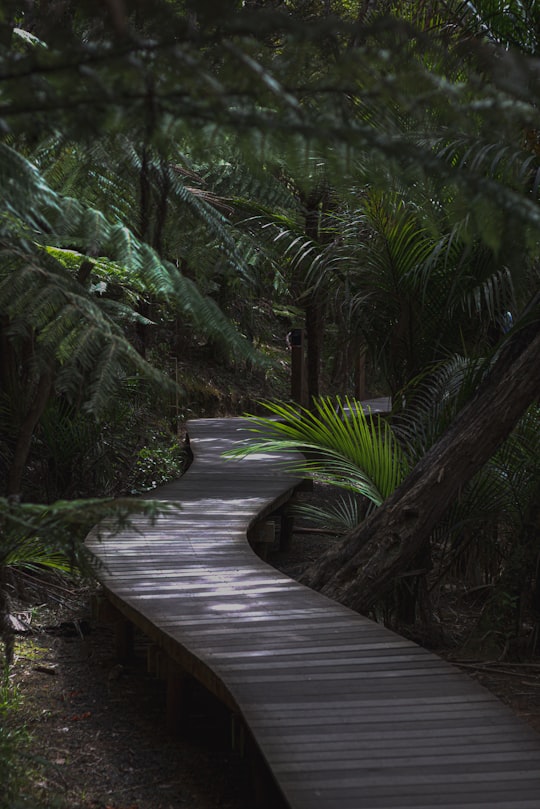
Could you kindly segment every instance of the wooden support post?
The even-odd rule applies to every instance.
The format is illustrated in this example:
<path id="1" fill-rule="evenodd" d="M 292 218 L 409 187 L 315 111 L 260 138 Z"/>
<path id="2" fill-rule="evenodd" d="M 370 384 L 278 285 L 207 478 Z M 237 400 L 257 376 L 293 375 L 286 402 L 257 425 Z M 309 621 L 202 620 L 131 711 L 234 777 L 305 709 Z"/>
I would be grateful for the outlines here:
<path id="1" fill-rule="evenodd" d="M 245 724 L 241 717 L 237 714 L 231 713 L 231 749 L 242 758 L 245 756 L 246 748 L 246 737 Z"/>
<path id="2" fill-rule="evenodd" d="M 280 519 L 280 537 L 279 546 L 281 551 L 289 551 L 292 543 L 294 525 L 294 517 L 291 513 L 290 505 L 286 504 L 281 510 Z"/>
<path id="3" fill-rule="evenodd" d="M 101 606 L 104 598 L 101 594 L 97 594 L 93 593 L 90 598 L 90 602 L 91 616 L 94 621 L 100 621 L 101 619 L 100 612 L 101 614 Z"/>
<path id="4" fill-rule="evenodd" d="M 92 596 L 91 605 L 93 619 L 104 624 L 111 624 L 116 622 L 119 612 L 112 604 L 107 596 L 103 593 L 99 593 Z"/>
<path id="5" fill-rule="evenodd" d="M 186 719 L 188 715 L 189 694 L 191 677 L 176 663 L 169 658 L 167 666 L 166 722 L 166 725 L 169 732 L 177 734 L 185 728 Z"/>
<path id="6" fill-rule="evenodd" d="M 147 672 L 158 679 L 166 679 L 167 675 L 166 670 L 166 666 L 164 666 L 164 655 L 160 648 L 155 643 L 150 643 L 147 649 Z"/>
<path id="7" fill-rule="evenodd" d="M 101 594 L 92 598 L 92 613 L 95 620 L 108 624 L 112 624 L 114 628 L 115 650 L 117 659 L 122 662 L 132 657 L 134 645 L 134 626 L 110 601 L 106 595 Z"/>
<path id="8" fill-rule="evenodd" d="M 264 560 L 267 558 L 267 554 L 268 548 L 275 542 L 275 524 L 272 520 L 258 523 L 250 530 L 248 538 L 251 545 L 259 557 Z"/>
<path id="9" fill-rule="evenodd" d="M 150 643 L 147 649 L 147 673 L 158 679 L 164 681 L 168 680 L 170 665 L 170 660 L 165 652 L 157 645 L 153 643 Z"/>
<path id="10" fill-rule="evenodd" d="M 125 661 L 133 657 L 134 649 L 134 625 L 119 612 L 118 617 L 115 623 L 115 639 L 116 655 L 119 661 Z"/>

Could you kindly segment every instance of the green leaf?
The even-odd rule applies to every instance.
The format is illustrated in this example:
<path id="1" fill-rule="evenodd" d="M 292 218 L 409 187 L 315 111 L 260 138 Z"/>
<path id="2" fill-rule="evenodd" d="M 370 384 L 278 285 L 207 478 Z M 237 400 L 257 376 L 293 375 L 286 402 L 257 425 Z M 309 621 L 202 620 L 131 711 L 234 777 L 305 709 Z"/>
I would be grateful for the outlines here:
<path id="1" fill-rule="evenodd" d="M 263 438 L 226 453 L 232 457 L 240 457 L 259 452 L 278 452 L 295 450 L 304 454 L 306 458 L 286 462 L 287 467 L 294 472 L 308 475 L 317 480 L 350 490 L 365 497 L 377 506 L 381 504 L 404 478 L 408 467 L 406 458 L 388 423 L 369 413 L 365 414 L 360 402 L 348 398 L 344 400 L 327 397 L 314 401 L 314 412 L 285 403 L 262 402 L 270 417 L 250 416 L 251 431 Z"/>

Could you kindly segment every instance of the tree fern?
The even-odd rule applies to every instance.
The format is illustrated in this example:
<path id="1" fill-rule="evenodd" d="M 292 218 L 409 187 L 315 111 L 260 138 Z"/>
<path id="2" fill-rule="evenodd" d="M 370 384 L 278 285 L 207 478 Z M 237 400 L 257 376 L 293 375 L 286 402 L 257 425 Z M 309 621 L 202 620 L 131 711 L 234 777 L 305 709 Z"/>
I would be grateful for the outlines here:
<path id="1" fill-rule="evenodd" d="M 219 338 L 245 356 L 251 356 L 251 348 L 244 343 L 213 302 L 201 295 L 193 283 L 184 278 L 172 263 L 162 261 L 150 247 L 140 242 L 126 226 L 109 222 L 99 211 L 86 208 L 73 198 L 64 199 L 53 192 L 29 163 L 18 156 L 13 163 L 25 178 L 24 192 L 33 194 L 33 205 L 21 224 L 29 227 L 36 224 L 37 217 L 48 222 L 53 234 L 42 233 L 39 240 L 43 245 L 68 243 L 77 245 L 113 260 L 112 267 L 118 280 L 119 267 L 125 267 L 125 277 L 140 285 L 148 293 L 162 298 L 196 321 L 197 328 L 203 332 Z M 16 222 L 9 234 L 12 241 L 4 243 L 4 256 L 12 259 L 5 262 L 0 283 L 0 306 L 14 318 L 23 316 L 30 327 L 40 329 L 40 341 L 65 364 L 67 353 L 75 343 L 92 345 L 92 337 L 114 335 L 116 343 L 115 356 L 125 358 L 139 372 L 143 371 L 153 379 L 163 378 L 138 357 L 111 316 L 113 303 L 108 302 L 109 312 L 105 311 L 98 297 L 90 295 L 62 265 L 66 256 L 57 252 L 41 253 L 29 240 L 30 233 L 17 241 L 13 229 L 20 230 L 20 224 Z M 17 191 L 4 201 L 9 211 L 16 210 Z M 1 157 L 8 173 L 12 151 L 4 147 Z M 127 306 L 116 305 L 116 314 L 130 315 Z M 83 366 L 90 367 L 95 358 L 90 356 Z M 134 321 L 140 316 L 132 310 L 131 317 Z M 81 341 L 86 324 L 90 330 Z M 106 265 L 106 259 L 101 258 L 101 269 Z"/>
<path id="2" fill-rule="evenodd" d="M 83 572 L 90 572 L 96 563 L 82 541 L 92 526 L 96 526 L 97 535 L 112 535 L 133 524 L 136 519 L 153 521 L 158 514 L 171 507 L 170 503 L 119 498 L 114 500 L 105 498 L 81 500 L 59 501 L 46 505 L 31 503 L 17 504 L 0 497 L 0 519 L 3 529 L 0 544 L 0 566 L 33 565 L 47 566 L 47 556 L 51 558 L 51 566 L 66 570 L 77 568 Z"/>
<path id="3" fill-rule="evenodd" d="M 232 205 L 218 192 L 222 185 L 222 174 L 231 175 L 231 166 L 227 158 L 229 152 L 233 160 L 236 152 L 224 142 L 221 158 L 215 166 L 194 161 L 183 150 L 178 123 L 171 119 L 164 131 L 146 141 L 144 126 L 140 127 L 129 136 L 116 134 L 82 149 L 80 161 L 72 161 L 73 146 L 61 142 L 56 146 L 50 139 L 36 152 L 39 163 L 48 176 L 76 192 L 88 204 L 99 207 L 110 216 L 121 217 L 122 223 L 159 247 L 161 263 L 170 265 L 175 290 L 164 299 L 171 302 L 160 310 L 162 317 L 172 319 L 183 312 L 177 301 L 186 301 L 183 314 L 199 336 L 208 336 L 226 354 L 256 362 L 261 360 L 238 335 L 212 302 L 212 296 L 219 296 L 219 305 L 223 302 L 222 287 L 235 287 L 237 300 L 247 303 L 256 293 L 257 278 L 253 268 L 258 259 L 256 246 L 231 223 Z M 165 292 L 139 273 L 139 279 L 145 283 L 145 294 L 141 293 L 141 299 L 156 301 L 159 307 Z M 236 171 L 235 186 L 245 187 L 239 176 L 249 177 L 245 167 Z M 146 259 L 144 265 L 147 277 L 153 264 Z M 189 276 L 189 282 L 180 276 L 179 267 Z M 202 293 L 199 308 L 196 297 L 198 290 Z M 73 244 L 73 236 L 68 236 L 67 243 Z"/>

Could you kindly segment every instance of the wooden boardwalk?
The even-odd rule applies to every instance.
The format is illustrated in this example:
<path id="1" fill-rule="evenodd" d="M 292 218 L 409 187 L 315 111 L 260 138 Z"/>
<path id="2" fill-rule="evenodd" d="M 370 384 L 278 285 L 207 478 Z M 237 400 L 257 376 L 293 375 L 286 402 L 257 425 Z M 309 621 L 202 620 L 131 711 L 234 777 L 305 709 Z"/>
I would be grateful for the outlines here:
<path id="1" fill-rule="evenodd" d="M 220 454 L 247 437 L 242 419 L 192 421 L 189 426 L 195 461 L 183 479 L 158 489 L 159 498 L 182 501 L 182 508 L 169 511 L 152 526 L 144 525 L 102 542 L 90 537 L 89 545 L 105 566 L 99 576 L 114 607 L 146 633 L 170 662 L 169 679 L 173 703 L 184 672 L 194 676 L 243 719 L 288 806 L 301 809 L 540 809 L 540 737 L 486 690 L 431 653 L 279 573 L 258 558 L 246 542 L 247 527 L 285 502 L 298 482 L 285 473 L 279 458 L 261 455 L 227 462 Z"/>

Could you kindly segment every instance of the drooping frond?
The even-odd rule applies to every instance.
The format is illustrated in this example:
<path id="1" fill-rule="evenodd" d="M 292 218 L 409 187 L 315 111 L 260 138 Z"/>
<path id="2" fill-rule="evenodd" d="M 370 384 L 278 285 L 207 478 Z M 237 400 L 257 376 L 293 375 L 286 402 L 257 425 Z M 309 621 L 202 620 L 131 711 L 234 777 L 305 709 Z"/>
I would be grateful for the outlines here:
<path id="1" fill-rule="evenodd" d="M 506 49 L 513 49 L 534 55 L 540 46 L 540 20 L 536 0 L 467 0 L 467 2 L 458 2 L 455 7 L 450 9 L 452 21 L 461 27 L 464 34 L 482 39 L 487 39 Z"/>
<path id="2" fill-rule="evenodd" d="M 423 374 L 412 380 L 396 399 L 403 402 L 403 406 L 394 416 L 394 428 L 400 439 L 407 446 L 410 457 L 419 460 L 435 442 L 450 424 L 463 405 L 471 396 L 489 367 L 489 363 L 482 359 L 474 360 L 456 355 L 446 361 L 425 370 Z"/>
<path id="3" fill-rule="evenodd" d="M 44 130 L 77 134 L 118 132 L 122 116 L 127 130 L 143 132 L 157 146 L 173 125 L 177 141 L 189 142 L 196 160 L 229 138 L 248 163 L 259 163 L 278 152 L 292 170 L 324 158 L 337 183 L 348 186 L 351 172 L 371 160 L 369 173 L 376 184 L 390 173 L 414 181 L 423 176 L 451 182 L 467 201 L 496 199 L 496 207 L 512 216 L 539 219 L 534 201 L 503 179 L 512 162 L 510 154 L 501 162 L 493 159 L 493 149 L 508 148 L 525 160 L 527 151 L 520 143 L 520 135 L 536 118 L 534 69 L 519 53 L 478 46 L 465 54 L 456 25 L 442 25 L 442 18 L 460 20 L 453 4 L 401 13 L 404 4 L 376 7 L 374 13 L 355 22 L 346 14 L 306 20 L 288 10 L 237 8 L 224 18 L 219 4 L 205 18 L 203 41 L 186 13 L 165 1 L 152 4 L 154 39 L 125 28 L 119 54 L 106 37 L 93 37 L 88 31 L 103 31 L 103 20 L 97 20 L 90 6 L 82 16 L 89 28 L 72 27 L 65 33 L 71 46 L 69 59 L 52 34 L 50 49 L 29 48 L 23 53 L 3 54 L 6 83 L 0 114 L 13 131 L 27 131 L 36 114 Z M 478 138 L 479 129 L 491 151 L 494 169 L 488 178 L 466 147 L 443 153 L 445 146 Z M 498 4 L 505 27 L 523 32 L 535 17 L 533 6 L 520 3 L 505 4 L 516 8 L 510 15 Z M 169 20 L 170 30 L 162 30 L 162 19 Z M 477 9 L 489 3 L 462 4 Z M 328 43 L 332 42 L 332 59 L 328 58 Z"/>
<path id="4" fill-rule="evenodd" d="M 296 450 L 305 454 L 307 458 L 287 463 L 293 471 L 305 473 L 322 482 L 330 483 L 360 494 L 379 506 L 402 480 L 408 467 L 407 461 L 388 423 L 369 413 L 365 414 L 360 403 L 350 399 L 323 398 L 315 401 L 315 412 L 288 404 L 262 403 L 272 417 L 250 417 L 253 424 L 251 430 L 263 438 L 231 452 L 235 457 L 260 452 Z"/>
<path id="5" fill-rule="evenodd" d="M 351 493 L 339 498 L 328 506 L 318 506 L 314 504 L 300 503 L 291 506 L 291 514 L 302 517 L 319 526 L 327 529 L 329 533 L 334 533 L 341 535 L 356 528 L 368 514 L 370 509 L 366 509 L 360 498 Z"/>
<path id="6" fill-rule="evenodd" d="M 18 152 L 0 141 L 0 184 L 2 191 L 0 225 L 0 234 L 9 233 L 13 229 L 24 227 L 36 228 L 37 232 L 49 229 L 50 225 L 47 219 L 47 211 L 54 212 L 58 205 L 58 198 L 36 168 Z"/>

